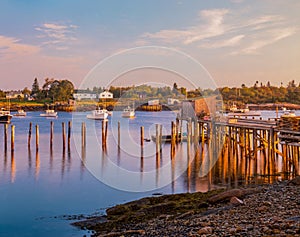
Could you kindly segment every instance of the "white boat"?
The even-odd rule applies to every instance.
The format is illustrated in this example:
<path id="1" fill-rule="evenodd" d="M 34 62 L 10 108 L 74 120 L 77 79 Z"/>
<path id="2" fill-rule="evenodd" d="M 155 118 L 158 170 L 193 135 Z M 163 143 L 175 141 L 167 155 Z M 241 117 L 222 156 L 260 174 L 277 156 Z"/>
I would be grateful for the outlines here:
<path id="1" fill-rule="evenodd" d="M 12 115 L 11 115 L 9 110 L 7 110 L 1 109 L 0 112 L 0 123 L 10 123 L 10 121 L 12 117 Z"/>
<path id="2" fill-rule="evenodd" d="M 23 117 L 25 117 L 27 114 L 24 110 L 20 109 L 20 111 L 19 109 L 15 115 L 14 113 L 14 116 Z"/>
<path id="3" fill-rule="evenodd" d="M 230 112 L 228 114 L 229 117 L 240 116 L 246 117 L 247 115 L 248 117 L 255 116 L 261 116 L 261 112 L 259 111 L 250 111 L 247 105 L 246 108 L 242 109 L 243 108 L 236 108 L 238 107 L 234 104 L 229 108 Z"/>
<path id="4" fill-rule="evenodd" d="M 92 114 L 89 114 L 86 116 L 88 119 L 101 120 L 107 119 L 108 115 L 108 113 L 106 109 L 98 109 L 94 110 L 90 113 Z"/>
<path id="5" fill-rule="evenodd" d="M 122 117 L 127 118 L 131 118 L 135 117 L 135 110 L 132 108 L 128 106 L 128 107 L 124 109 L 122 113 Z"/>
<path id="6" fill-rule="evenodd" d="M 48 109 L 44 111 L 46 112 L 39 115 L 42 117 L 57 117 L 57 112 L 56 112 L 52 109 Z"/>

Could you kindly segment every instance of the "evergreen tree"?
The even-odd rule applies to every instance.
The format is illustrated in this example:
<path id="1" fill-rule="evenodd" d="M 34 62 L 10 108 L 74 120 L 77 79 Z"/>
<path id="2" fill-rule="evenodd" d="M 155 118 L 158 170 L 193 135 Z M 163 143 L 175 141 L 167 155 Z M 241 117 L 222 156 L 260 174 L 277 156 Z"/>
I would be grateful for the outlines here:
<path id="1" fill-rule="evenodd" d="M 39 79 L 35 78 L 33 83 L 32 86 L 31 95 L 33 96 L 37 96 L 39 94 L 40 90 L 38 80 Z"/>

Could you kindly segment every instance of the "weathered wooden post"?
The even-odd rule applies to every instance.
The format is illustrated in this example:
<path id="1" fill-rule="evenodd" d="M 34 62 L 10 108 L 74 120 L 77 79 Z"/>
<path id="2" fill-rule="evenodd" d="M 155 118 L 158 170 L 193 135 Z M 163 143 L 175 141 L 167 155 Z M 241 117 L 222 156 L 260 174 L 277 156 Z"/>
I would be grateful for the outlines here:
<path id="1" fill-rule="evenodd" d="M 30 149 L 31 143 L 32 129 L 32 123 L 31 121 L 29 125 L 28 138 L 28 149 Z"/>
<path id="2" fill-rule="evenodd" d="M 108 128 L 108 120 L 105 120 L 105 147 L 107 146 L 107 142 Z"/>
<path id="3" fill-rule="evenodd" d="M 162 151 L 162 124 L 160 124 L 159 127 L 159 147 L 161 153 Z"/>
<path id="4" fill-rule="evenodd" d="M 53 150 L 53 139 L 54 135 L 53 137 L 54 129 L 54 124 L 52 120 L 50 123 L 50 150 Z"/>
<path id="5" fill-rule="evenodd" d="M 71 137 L 72 123 L 70 120 L 68 123 L 68 152 L 70 152 L 71 148 L 70 150 L 71 142 Z"/>
<path id="6" fill-rule="evenodd" d="M 101 135 L 102 141 L 102 149 L 104 149 L 105 143 L 105 132 L 104 125 L 105 127 L 104 121 L 103 119 L 101 125 L 102 125 L 101 129 L 102 127 L 101 131 L 102 137 Z"/>
<path id="7" fill-rule="evenodd" d="M 144 128 L 142 125 L 140 128 L 140 138 L 141 152 L 141 158 L 143 158 L 143 153 L 144 139 Z"/>
<path id="8" fill-rule="evenodd" d="M 144 145 L 144 126 L 141 126 L 140 129 L 140 143 L 142 149 Z"/>
<path id="9" fill-rule="evenodd" d="M 179 129 L 180 131 L 179 126 L 179 118 L 176 118 L 175 133 L 176 131 L 175 137 L 176 135 L 176 143 L 180 142 L 179 141 L 179 133 L 180 133 Z M 180 135 L 182 135 L 181 133 Z"/>
<path id="10" fill-rule="evenodd" d="M 39 125 L 36 125 L 35 129 L 36 127 L 36 152 L 38 152 L 39 148 Z"/>
<path id="11" fill-rule="evenodd" d="M 199 141 L 199 124 L 196 118 L 194 121 L 194 142 L 195 148 L 198 147 Z"/>
<path id="12" fill-rule="evenodd" d="M 176 140 L 176 135 L 175 128 L 176 130 L 174 122 L 172 120 L 171 125 L 171 144 L 170 151 L 171 159 L 173 159 L 174 155 L 175 144 Z"/>
<path id="13" fill-rule="evenodd" d="M 5 153 L 7 153 L 7 149 L 8 135 L 8 124 L 4 124 L 4 149 Z"/>
<path id="14" fill-rule="evenodd" d="M 15 145 L 14 147 L 15 141 L 15 125 L 11 125 L 11 153 L 14 153 L 14 151 Z"/>
<path id="15" fill-rule="evenodd" d="M 159 136 L 160 138 L 159 133 L 159 124 L 156 124 L 156 155 L 159 156 L 160 150 L 160 146 L 159 141 L 160 143 L 159 139 L 160 141 Z"/>
<path id="16" fill-rule="evenodd" d="M 62 135 L 63 149 L 63 154 L 65 151 L 66 141 L 66 137 L 65 124 L 66 123 L 62 122 Z"/>
<path id="17" fill-rule="evenodd" d="M 118 147 L 120 150 L 120 121 L 118 121 Z"/>
<path id="18" fill-rule="evenodd" d="M 86 142 L 85 139 L 86 133 L 85 128 L 85 124 L 86 123 L 82 122 L 81 133 L 82 148 L 82 151 L 84 149 L 86 145 L 85 142 Z"/>

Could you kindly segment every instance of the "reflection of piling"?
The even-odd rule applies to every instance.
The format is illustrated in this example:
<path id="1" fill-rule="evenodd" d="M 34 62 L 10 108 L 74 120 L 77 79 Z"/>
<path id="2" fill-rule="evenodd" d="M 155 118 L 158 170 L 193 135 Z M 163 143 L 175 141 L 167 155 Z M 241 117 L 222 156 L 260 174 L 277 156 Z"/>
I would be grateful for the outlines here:
<path id="1" fill-rule="evenodd" d="M 4 124 L 4 150 L 6 154 L 7 152 L 7 148 L 8 134 L 8 124 Z"/>
<path id="2" fill-rule="evenodd" d="M 12 125 L 11 128 L 11 153 L 14 153 L 15 145 L 14 147 L 15 141 L 15 125 Z"/>
<path id="3" fill-rule="evenodd" d="M 54 126 L 53 121 L 51 121 L 50 124 L 50 149 L 52 152 L 53 148 L 53 139 L 54 128 L 53 124 Z"/>
<path id="4" fill-rule="evenodd" d="M 71 142 L 71 137 L 72 123 L 70 120 L 68 123 L 68 152 L 70 152 L 71 148 L 70 150 Z"/>
<path id="5" fill-rule="evenodd" d="M 62 135 L 63 149 L 63 154 L 65 151 L 66 141 L 66 137 L 65 124 L 66 123 L 62 122 Z"/>
<path id="6" fill-rule="evenodd" d="M 39 127 L 37 124 L 35 128 L 36 128 L 36 152 L 38 152 L 39 148 Z"/>
<path id="7" fill-rule="evenodd" d="M 31 121 L 29 125 L 28 138 L 28 148 L 30 151 L 31 142 L 32 128 L 32 123 Z"/>

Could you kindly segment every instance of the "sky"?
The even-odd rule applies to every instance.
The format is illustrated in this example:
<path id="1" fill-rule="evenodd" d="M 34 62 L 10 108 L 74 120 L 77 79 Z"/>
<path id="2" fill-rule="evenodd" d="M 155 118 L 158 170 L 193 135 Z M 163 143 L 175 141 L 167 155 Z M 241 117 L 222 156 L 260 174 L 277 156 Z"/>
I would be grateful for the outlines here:
<path id="1" fill-rule="evenodd" d="M 290 80 L 300 81 L 300 0 L 220 0 L 216 1 L 196 0 L 132 0 L 128 1 L 118 0 L 105 1 L 101 0 L 25 0 L 0 0 L 0 90 L 31 88 L 34 78 L 38 78 L 40 85 L 44 83 L 45 78 L 66 79 L 70 80 L 74 83 L 75 87 L 79 87 L 93 68 L 102 61 L 106 60 L 122 51 L 138 47 L 156 46 L 170 48 L 188 56 L 199 62 L 210 75 L 217 87 L 227 86 L 231 87 L 244 85 L 251 86 L 257 81 L 278 86 L 282 83 L 286 85 Z M 127 84 L 140 84 L 139 78 L 132 77 Z M 159 51 L 152 51 L 159 55 Z"/>

